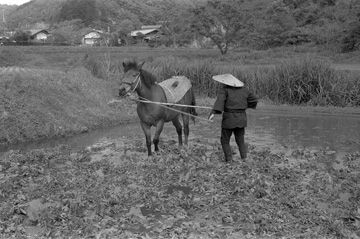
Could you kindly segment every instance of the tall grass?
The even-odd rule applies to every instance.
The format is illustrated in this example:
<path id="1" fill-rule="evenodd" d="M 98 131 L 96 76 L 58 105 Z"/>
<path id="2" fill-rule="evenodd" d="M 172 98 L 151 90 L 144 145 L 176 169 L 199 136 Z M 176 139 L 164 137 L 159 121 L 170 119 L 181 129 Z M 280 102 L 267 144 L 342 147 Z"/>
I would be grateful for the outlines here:
<path id="1" fill-rule="evenodd" d="M 360 106 L 360 76 L 354 73 L 337 71 L 331 67 L 329 63 L 319 60 L 315 60 L 305 57 L 278 64 L 273 67 L 255 67 L 247 68 L 240 65 L 224 65 L 217 62 L 208 60 L 200 61 L 189 61 L 173 58 L 160 58 L 156 60 L 151 64 L 160 79 L 166 79 L 173 75 L 184 75 L 191 79 L 198 94 L 213 97 L 216 93 L 218 85 L 210 78 L 214 75 L 226 73 L 230 73 L 245 83 L 247 87 L 261 98 L 267 98 L 276 103 L 282 103 L 304 105 L 304 104 L 311 105 L 354 106 Z"/>
<path id="2" fill-rule="evenodd" d="M 288 104 L 305 105 L 324 106 L 328 105 L 335 106 L 360 106 L 360 76 L 355 73 L 335 70 L 329 62 L 319 59 L 314 59 L 306 56 L 285 61 L 272 65 L 245 66 L 238 61 L 227 62 L 216 59 L 207 58 L 203 59 L 192 59 L 180 57 L 166 56 L 151 58 L 147 58 L 145 68 L 154 73 L 160 81 L 167 79 L 175 75 L 183 75 L 189 78 L 192 82 L 196 92 L 199 95 L 209 97 L 215 97 L 219 84 L 212 80 L 212 76 L 225 73 L 230 73 L 245 83 L 248 88 L 258 96 L 262 98 L 268 99 L 275 103 Z M 121 78 L 121 60 L 108 64 L 108 59 L 103 57 L 88 59 L 86 63 L 87 68 L 96 76 L 105 79 L 117 79 Z"/>
<path id="3" fill-rule="evenodd" d="M 262 74 L 250 75 L 248 83 L 254 90 L 257 88 L 261 89 L 260 94 L 267 97 L 275 102 L 282 103 L 299 104 L 322 105 L 347 106 L 360 106 L 360 80 L 354 75 L 347 73 L 337 71 L 331 67 L 329 63 L 322 61 L 309 58 L 303 58 L 279 64 L 269 71 L 267 75 Z"/>

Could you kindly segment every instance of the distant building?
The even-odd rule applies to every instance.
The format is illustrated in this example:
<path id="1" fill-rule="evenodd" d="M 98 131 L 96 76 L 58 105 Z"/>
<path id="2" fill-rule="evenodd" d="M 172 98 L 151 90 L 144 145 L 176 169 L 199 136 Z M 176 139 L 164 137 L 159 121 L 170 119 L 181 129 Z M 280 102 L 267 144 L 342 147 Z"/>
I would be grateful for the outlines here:
<path id="1" fill-rule="evenodd" d="M 143 25 L 145 26 L 141 26 L 142 31 L 143 30 L 152 29 L 159 29 L 163 26 L 161 25 Z"/>
<path id="2" fill-rule="evenodd" d="M 142 40 L 146 42 L 158 38 L 161 33 L 161 25 L 143 25 L 140 30 L 137 30 L 131 31 L 130 36 L 135 39 L 138 40 Z"/>
<path id="3" fill-rule="evenodd" d="M 91 30 L 84 35 L 82 39 L 82 44 L 87 45 L 93 46 L 96 45 L 100 45 L 101 41 L 104 40 L 104 32 L 99 30 Z"/>
<path id="4" fill-rule="evenodd" d="M 34 42 L 45 42 L 50 34 L 47 30 L 41 29 L 31 29 L 33 30 L 28 30 L 28 31 L 30 34 L 30 40 Z"/>

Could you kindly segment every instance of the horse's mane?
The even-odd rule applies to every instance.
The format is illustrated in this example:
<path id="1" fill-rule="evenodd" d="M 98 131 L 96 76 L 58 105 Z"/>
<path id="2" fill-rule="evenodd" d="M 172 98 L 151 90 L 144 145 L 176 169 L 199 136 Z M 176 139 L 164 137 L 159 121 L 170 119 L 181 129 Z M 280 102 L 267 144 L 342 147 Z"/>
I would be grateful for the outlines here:
<path id="1" fill-rule="evenodd" d="M 155 76 L 151 73 L 146 70 L 142 69 L 141 66 L 139 68 L 139 64 L 135 61 L 129 61 L 124 63 L 124 67 L 126 67 L 126 69 L 133 69 L 138 70 L 141 74 L 142 75 L 144 84 L 148 87 L 150 87 L 155 84 L 157 80 Z"/>
<path id="2" fill-rule="evenodd" d="M 155 76 L 151 73 L 143 69 L 141 69 L 141 73 L 143 77 L 143 82 L 144 80 L 145 85 L 147 85 L 147 87 L 152 87 L 150 86 L 155 84 L 157 80 Z"/>

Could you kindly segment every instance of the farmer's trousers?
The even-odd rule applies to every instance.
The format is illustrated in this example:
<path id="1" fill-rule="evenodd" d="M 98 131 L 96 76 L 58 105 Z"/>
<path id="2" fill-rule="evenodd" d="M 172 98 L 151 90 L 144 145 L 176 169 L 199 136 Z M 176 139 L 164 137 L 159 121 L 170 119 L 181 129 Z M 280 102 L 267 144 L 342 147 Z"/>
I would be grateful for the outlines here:
<path id="1" fill-rule="evenodd" d="M 244 159 L 247 157 L 247 151 L 245 142 L 244 137 L 245 132 L 245 128 L 238 128 L 228 129 L 222 128 L 221 133 L 221 143 L 222 147 L 225 157 L 225 161 L 231 161 L 232 159 L 232 153 L 230 145 L 230 139 L 232 135 L 233 132 L 235 136 L 235 140 L 239 149 L 241 158 Z"/>

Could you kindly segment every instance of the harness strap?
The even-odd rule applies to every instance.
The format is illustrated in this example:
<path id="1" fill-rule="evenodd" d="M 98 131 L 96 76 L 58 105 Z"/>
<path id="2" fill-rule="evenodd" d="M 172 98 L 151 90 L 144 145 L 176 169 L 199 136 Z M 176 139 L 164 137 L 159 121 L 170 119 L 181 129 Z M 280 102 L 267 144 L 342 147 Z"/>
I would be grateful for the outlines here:
<path id="1" fill-rule="evenodd" d="M 135 79 L 136 82 L 137 80 L 136 84 L 131 93 L 135 92 L 136 88 L 137 88 L 141 81 L 140 76 L 140 72 Z"/>

